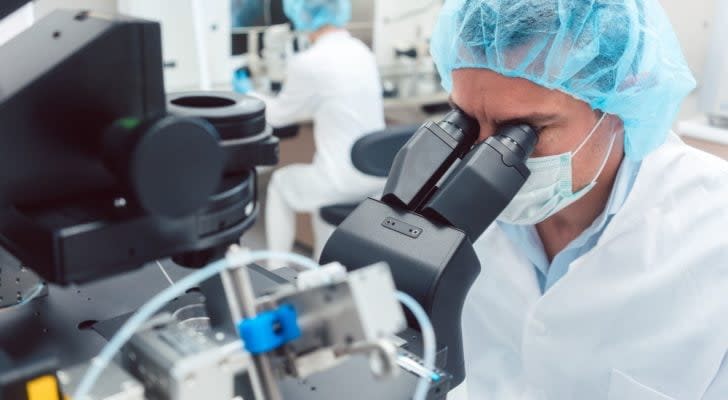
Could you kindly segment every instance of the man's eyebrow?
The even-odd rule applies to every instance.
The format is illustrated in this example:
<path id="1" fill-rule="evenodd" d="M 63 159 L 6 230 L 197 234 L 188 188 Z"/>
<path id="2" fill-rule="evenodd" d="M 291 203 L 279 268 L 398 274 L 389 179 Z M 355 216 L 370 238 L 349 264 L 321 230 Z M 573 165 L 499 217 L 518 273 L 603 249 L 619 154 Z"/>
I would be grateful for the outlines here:
<path id="1" fill-rule="evenodd" d="M 557 114 L 532 113 L 519 116 L 515 116 L 500 120 L 494 121 L 498 125 L 507 125 L 525 123 L 530 125 L 539 126 L 543 126 L 558 120 L 562 117 Z"/>
<path id="2" fill-rule="evenodd" d="M 493 121 L 498 125 L 506 125 L 524 123 L 531 125 L 543 125 L 557 121 L 562 117 L 557 114 L 553 114 L 536 112 L 534 113 L 526 114 L 519 116 L 513 116 L 501 120 Z M 448 97 L 448 102 L 451 107 L 452 108 L 460 110 L 468 114 L 468 113 L 463 110 L 456 104 L 451 96 Z M 470 115 L 472 117 L 476 116 Z"/>

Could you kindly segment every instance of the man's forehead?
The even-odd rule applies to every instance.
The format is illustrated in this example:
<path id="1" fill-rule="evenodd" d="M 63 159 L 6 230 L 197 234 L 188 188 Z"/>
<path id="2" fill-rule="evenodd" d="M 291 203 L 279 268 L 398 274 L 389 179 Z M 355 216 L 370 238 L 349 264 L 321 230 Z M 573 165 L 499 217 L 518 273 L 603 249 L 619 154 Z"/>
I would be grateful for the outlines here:
<path id="1" fill-rule="evenodd" d="M 486 69 L 464 69 L 453 71 L 453 90 L 451 96 L 451 103 L 474 117 L 505 121 L 522 119 L 527 117 L 537 123 L 545 123 L 569 114 L 572 110 L 581 109 L 590 109 L 589 105 L 563 92 L 546 88 L 523 78 L 510 78 Z"/>
<path id="2" fill-rule="evenodd" d="M 498 123 L 507 123 L 523 121 L 533 125 L 542 125 L 552 123 L 559 120 L 562 117 L 561 114 L 530 110 L 524 108 L 523 110 L 508 110 L 508 113 L 495 117 Z M 477 113 L 480 111 L 474 109 L 472 110 L 464 109 L 468 107 L 461 107 L 450 95 L 449 100 L 451 107 L 460 109 L 474 118 L 483 117 Z"/>

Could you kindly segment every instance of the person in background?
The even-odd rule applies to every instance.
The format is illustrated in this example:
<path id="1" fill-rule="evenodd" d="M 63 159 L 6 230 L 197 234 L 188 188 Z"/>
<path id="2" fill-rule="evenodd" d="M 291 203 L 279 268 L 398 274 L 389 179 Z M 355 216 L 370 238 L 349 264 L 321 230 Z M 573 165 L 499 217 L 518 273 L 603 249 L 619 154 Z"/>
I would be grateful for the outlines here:
<path id="1" fill-rule="evenodd" d="M 286 80 L 279 96 L 266 100 L 266 117 L 271 126 L 278 127 L 311 120 L 314 126 L 315 155 L 312 164 L 295 164 L 281 168 L 273 173 L 268 189 L 265 213 L 266 236 L 269 249 L 276 251 L 290 251 L 295 240 L 295 212 L 308 212 L 312 214 L 315 245 L 314 254 L 318 256 L 331 231 L 317 214 L 320 207 L 338 203 L 359 201 L 380 191 L 385 183 L 382 179 L 367 176 L 356 170 L 352 164 L 350 153 L 354 142 L 363 135 L 385 128 L 380 79 L 374 55 L 365 44 L 351 36 L 344 27 L 351 15 L 351 3 L 347 0 L 284 0 L 284 11 L 296 30 L 307 33 L 311 46 L 306 50 L 293 56 L 288 62 Z"/>
<path id="2" fill-rule="evenodd" d="M 479 123 L 481 141 L 493 135 L 500 125 L 527 123 L 539 131 L 539 141 L 527 165 L 533 174 L 498 219 L 475 244 L 483 268 L 469 294 L 462 314 L 467 381 L 470 400 L 728 400 L 728 163 L 688 146 L 670 130 L 683 98 L 696 86 L 666 14 L 657 0 L 446 0 L 433 35 L 431 53 L 454 104 Z"/>

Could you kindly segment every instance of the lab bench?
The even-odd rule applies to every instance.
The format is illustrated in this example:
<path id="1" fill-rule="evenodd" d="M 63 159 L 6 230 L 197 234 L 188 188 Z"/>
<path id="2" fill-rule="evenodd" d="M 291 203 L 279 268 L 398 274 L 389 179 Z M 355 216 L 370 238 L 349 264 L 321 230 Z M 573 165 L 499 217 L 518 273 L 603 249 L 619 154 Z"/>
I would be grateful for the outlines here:
<path id="1" fill-rule="evenodd" d="M 677 132 L 686 143 L 694 147 L 722 158 L 728 161 L 728 129 L 722 129 L 715 127 L 709 125 L 705 116 L 682 121 L 677 126 Z"/>

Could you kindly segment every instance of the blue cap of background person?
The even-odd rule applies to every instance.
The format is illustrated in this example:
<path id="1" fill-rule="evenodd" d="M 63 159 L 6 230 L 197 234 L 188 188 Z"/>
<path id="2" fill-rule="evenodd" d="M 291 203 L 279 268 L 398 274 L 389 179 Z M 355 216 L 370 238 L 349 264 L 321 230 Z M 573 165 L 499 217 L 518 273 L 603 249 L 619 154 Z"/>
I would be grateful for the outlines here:
<path id="1" fill-rule="evenodd" d="M 299 31 L 310 32 L 315 31 L 324 26 L 329 25 L 339 27 L 343 27 L 351 20 L 351 4 L 349 0 L 284 0 L 283 5 L 285 14 L 292 22 L 295 29 Z"/>
<path id="2" fill-rule="evenodd" d="M 446 0 L 432 37 L 431 51 L 446 90 L 452 90 L 452 70 L 464 68 L 485 68 L 509 77 L 524 78 L 547 88 L 559 90 L 588 103 L 591 107 L 621 117 L 625 128 L 625 154 L 632 159 L 639 160 L 664 142 L 685 96 L 695 87 L 696 83 L 688 67 L 673 29 L 663 9 L 656 0 Z"/>

